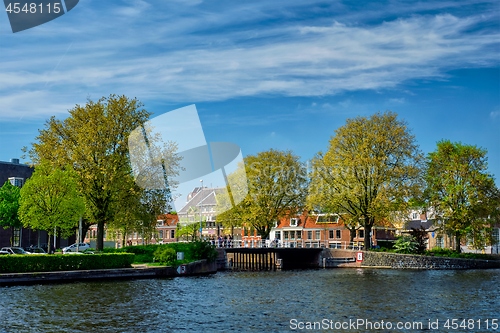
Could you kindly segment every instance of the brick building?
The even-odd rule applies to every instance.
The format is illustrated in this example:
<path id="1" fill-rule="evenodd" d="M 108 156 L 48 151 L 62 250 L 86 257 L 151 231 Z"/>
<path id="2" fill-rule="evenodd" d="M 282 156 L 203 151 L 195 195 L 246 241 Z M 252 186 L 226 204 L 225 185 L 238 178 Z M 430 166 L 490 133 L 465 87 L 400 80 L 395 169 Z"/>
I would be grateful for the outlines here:
<path id="1" fill-rule="evenodd" d="M 46 231 L 31 230 L 31 229 L 22 227 L 18 228 L 9 228 L 5 229 L 0 227 L 0 247 L 14 246 L 27 247 L 32 245 L 46 248 L 48 241 L 48 235 Z M 34 168 L 28 165 L 19 163 L 19 159 L 12 159 L 8 162 L 0 161 L 0 187 L 7 181 L 16 186 L 22 187 L 26 181 L 34 173 Z M 63 239 L 59 237 L 56 237 L 56 247 L 64 247 L 74 242 L 75 238 Z"/>

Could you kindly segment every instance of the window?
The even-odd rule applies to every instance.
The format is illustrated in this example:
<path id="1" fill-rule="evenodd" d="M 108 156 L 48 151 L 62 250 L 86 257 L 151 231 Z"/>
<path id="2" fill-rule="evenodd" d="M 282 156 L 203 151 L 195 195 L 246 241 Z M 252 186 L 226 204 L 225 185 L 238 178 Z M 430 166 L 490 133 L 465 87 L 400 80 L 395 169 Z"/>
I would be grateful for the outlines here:
<path id="1" fill-rule="evenodd" d="M 293 240 L 295 239 L 295 231 L 290 231 L 290 239 Z"/>
<path id="2" fill-rule="evenodd" d="M 316 240 L 320 240 L 321 236 L 321 231 L 317 230 L 315 233 L 315 238 Z"/>
<path id="3" fill-rule="evenodd" d="M 276 231 L 275 234 L 275 238 L 279 240 L 281 239 L 281 231 Z"/>
<path id="4" fill-rule="evenodd" d="M 298 230 L 296 232 L 296 237 L 297 239 L 301 239 L 302 232 Z"/>
<path id="5" fill-rule="evenodd" d="M 157 220 L 157 226 L 163 226 L 164 224 L 164 220 Z"/>
<path id="6" fill-rule="evenodd" d="M 330 239 L 334 238 L 334 230 L 329 230 L 329 237 Z"/>
<path id="7" fill-rule="evenodd" d="M 334 214 L 319 214 L 317 217 L 316 222 L 319 223 L 338 223 L 339 216 Z"/>
<path id="8" fill-rule="evenodd" d="M 159 230 L 158 233 L 159 238 L 162 239 L 163 239 L 164 235 L 163 230 Z"/>
<path id="9" fill-rule="evenodd" d="M 339 229 L 337 230 L 336 231 L 336 238 L 340 239 L 341 237 L 341 230 Z"/>
<path id="10" fill-rule="evenodd" d="M 358 237 L 360 238 L 364 238 L 364 230 L 358 230 Z"/>
<path id="11" fill-rule="evenodd" d="M 290 221 L 290 226 L 295 227 L 298 225 L 299 219 L 300 218 L 291 218 Z"/>
<path id="12" fill-rule="evenodd" d="M 307 239 L 310 239 L 308 240 L 312 239 L 312 231 L 307 231 Z"/>
<path id="13" fill-rule="evenodd" d="M 171 230 L 171 237 L 170 238 L 174 239 L 175 237 L 175 230 Z"/>
<path id="14" fill-rule="evenodd" d="M 18 187 L 22 187 L 24 183 L 24 178 L 14 177 L 9 177 L 8 179 L 10 183 L 14 186 Z"/>
<path id="15" fill-rule="evenodd" d="M 15 227 L 11 230 L 13 230 L 13 237 L 12 235 L 13 241 L 13 246 L 20 246 L 21 236 L 21 228 L 17 227 Z"/>
<path id="16" fill-rule="evenodd" d="M 445 247 L 444 246 L 444 242 L 442 237 L 437 237 L 436 240 L 436 247 L 441 248 Z"/>
<path id="17" fill-rule="evenodd" d="M 288 231 L 284 231 L 284 239 L 287 240 L 289 239 L 289 232 Z"/>
<path id="18" fill-rule="evenodd" d="M 412 214 L 412 219 L 415 220 L 419 218 L 419 214 L 415 212 L 413 213 Z"/>

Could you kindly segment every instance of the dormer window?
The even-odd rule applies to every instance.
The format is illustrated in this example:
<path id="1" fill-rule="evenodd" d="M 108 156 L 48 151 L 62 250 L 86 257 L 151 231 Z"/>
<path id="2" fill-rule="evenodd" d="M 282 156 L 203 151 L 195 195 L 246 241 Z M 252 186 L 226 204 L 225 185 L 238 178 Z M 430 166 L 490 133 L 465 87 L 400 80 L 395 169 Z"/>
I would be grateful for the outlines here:
<path id="1" fill-rule="evenodd" d="M 339 217 L 339 215 L 333 214 L 318 214 L 316 221 L 316 223 L 338 223 Z"/>
<path id="2" fill-rule="evenodd" d="M 291 218 L 290 221 L 290 226 L 293 227 L 297 227 L 299 223 L 300 219 L 298 218 Z"/>

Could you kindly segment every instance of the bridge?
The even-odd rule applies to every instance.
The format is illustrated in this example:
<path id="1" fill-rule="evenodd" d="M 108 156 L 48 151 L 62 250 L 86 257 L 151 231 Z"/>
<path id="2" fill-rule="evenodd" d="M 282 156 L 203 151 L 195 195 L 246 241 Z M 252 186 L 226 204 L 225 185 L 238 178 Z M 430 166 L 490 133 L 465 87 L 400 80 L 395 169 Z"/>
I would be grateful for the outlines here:
<path id="1" fill-rule="evenodd" d="M 219 259 L 223 254 L 224 260 L 227 264 L 227 268 L 235 270 L 267 270 L 316 268 L 320 267 L 320 255 L 324 248 L 268 248 L 264 247 L 260 248 L 219 248 Z"/>

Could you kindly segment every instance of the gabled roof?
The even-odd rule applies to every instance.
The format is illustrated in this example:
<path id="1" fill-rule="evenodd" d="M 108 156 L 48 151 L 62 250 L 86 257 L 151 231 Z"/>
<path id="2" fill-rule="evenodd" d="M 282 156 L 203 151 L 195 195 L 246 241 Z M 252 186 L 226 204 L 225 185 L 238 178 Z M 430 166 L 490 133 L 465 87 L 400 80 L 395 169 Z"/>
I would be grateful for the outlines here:
<path id="1" fill-rule="evenodd" d="M 422 227 L 426 230 L 435 230 L 436 228 L 434 225 L 435 220 L 412 220 L 407 222 L 406 227 L 407 230 L 411 230 L 412 228 L 416 229 L 420 229 Z"/>
<path id="2" fill-rule="evenodd" d="M 177 214 L 174 214 L 168 213 L 166 214 L 165 214 L 158 216 L 158 220 L 163 220 L 165 226 L 176 226 L 179 221 L 179 218 Z"/>
<path id="3" fill-rule="evenodd" d="M 223 188 L 204 188 L 202 189 L 198 187 L 188 196 L 189 200 L 183 208 L 178 211 L 178 214 L 188 214 L 190 208 L 196 208 L 206 206 L 216 206 L 217 202 L 216 199 L 216 195 L 220 192 L 224 190 Z"/>

